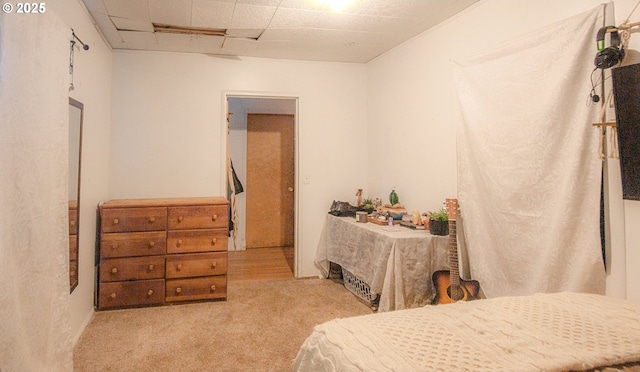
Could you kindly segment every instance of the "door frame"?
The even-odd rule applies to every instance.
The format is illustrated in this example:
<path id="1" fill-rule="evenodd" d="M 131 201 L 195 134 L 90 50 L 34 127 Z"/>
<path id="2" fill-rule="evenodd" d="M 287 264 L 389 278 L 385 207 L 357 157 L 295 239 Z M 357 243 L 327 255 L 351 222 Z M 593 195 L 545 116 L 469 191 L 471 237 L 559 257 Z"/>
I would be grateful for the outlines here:
<path id="1" fill-rule="evenodd" d="M 220 120 L 221 124 L 220 148 L 221 172 L 220 179 L 221 185 L 220 189 L 224 191 L 224 195 L 227 195 L 228 183 L 227 164 L 226 160 L 227 154 L 228 135 L 227 131 L 228 101 L 231 98 L 240 98 L 279 99 L 290 99 L 295 101 L 294 126 L 294 221 L 293 232 L 294 236 L 293 240 L 294 248 L 294 277 L 299 278 L 299 233 L 299 191 L 300 179 L 299 164 L 299 96 L 295 94 L 258 92 L 234 91 L 223 91 L 221 107 L 221 116 Z"/>

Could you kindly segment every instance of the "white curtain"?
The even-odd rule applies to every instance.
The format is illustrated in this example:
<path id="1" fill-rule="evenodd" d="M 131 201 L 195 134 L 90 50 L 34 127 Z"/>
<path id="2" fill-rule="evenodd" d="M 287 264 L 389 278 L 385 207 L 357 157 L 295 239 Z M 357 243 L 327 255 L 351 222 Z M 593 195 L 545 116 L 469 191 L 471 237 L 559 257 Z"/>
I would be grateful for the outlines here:
<path id="1" fill-rule="evenodd" d="M 67 206 L 68 200 L 68 71 L 70 30 L 51 11 L 38 15 L 0 14 L 0 284 L 0 368 L 1 372 L 18 371 L 72 371 L 72 347 L 69 317 L 69 262 Z"/>
<path id="2" fill-rule="evenodd" d="M 598 107 L 586 103 L 591 87 L 590 76 L 596 51 L 595 35 L 603 23 L 604 5 L 550 26 L 478 56 L 452 63 L 452 71 L 460 112 L 457 142 L 458 162 L 458 195 L 471 277 L 478 280 L 487 297 L 565 291 L 605 293 L 605 274 L 600 245 L 599 223 L 601 164 L 598 155 L 598 131 L 590 125 L 596 120 Z"/>

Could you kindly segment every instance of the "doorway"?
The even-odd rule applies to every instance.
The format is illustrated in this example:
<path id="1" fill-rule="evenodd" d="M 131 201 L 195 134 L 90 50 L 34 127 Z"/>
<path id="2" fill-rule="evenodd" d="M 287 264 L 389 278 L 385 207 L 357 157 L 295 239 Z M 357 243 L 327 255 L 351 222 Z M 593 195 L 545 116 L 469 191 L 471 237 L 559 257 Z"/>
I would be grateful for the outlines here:
<path id="1" fill-rule="evenodd" d="M 242 271 L 273 270 L 274 256 L 282 256 L 278 261 L 286 266 L 279 271 L 289 271 L 292 277 L 297 277 L 297 189 L 297 148 L 296 144 L 298 99 L 294 97 L 263 96 L 241 95 L 226 95 L 228 130 L 225 135 L 227 150 L 235 173 L 242 186 L 243 192 L 233 195 L 236 215 L 229 241 L 230 264 L 235 256 L 242 257 Z M 272 262 L 258 262 L 267 259 Z M 271 265 L 267 270 L 263 265 Z M 234 269 L 230 266 L 231 276 Z M 232 176 L 227 174 L 226 180 Z"/>

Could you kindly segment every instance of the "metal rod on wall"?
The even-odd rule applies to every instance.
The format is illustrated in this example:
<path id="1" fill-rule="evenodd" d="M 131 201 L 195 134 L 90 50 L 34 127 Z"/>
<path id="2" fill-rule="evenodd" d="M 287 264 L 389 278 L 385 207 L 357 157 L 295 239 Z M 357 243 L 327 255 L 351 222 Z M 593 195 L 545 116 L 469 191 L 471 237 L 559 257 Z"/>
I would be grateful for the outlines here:
<path id="1" fill-rule="evenodd" d="M 84 50 L 88 50 L 90 46 L 84 43 L 78 38 L 73 29 L 71 29 L 72 31 L 72 44 L 75 43 L 75 39 L 76 40 L 82 45 Z"/>
<path id="2" fill-rule="evenodd" d="M 77 42 L 82 45 L 83 50 L 89 50 L 89 45 L 86 44 L 81 41 L 75 33 L 76 32 L 72 29 L 71 28 L 72 34 L 72 36 L 70 42 L 70 52 L 69 69 L 69 73 L 71 76 L 71 83 L 70 81 L 69 91 L 73 91 L 75 89 L 73 81 L 74 59 L 74 47 L 76 43 Z"/>

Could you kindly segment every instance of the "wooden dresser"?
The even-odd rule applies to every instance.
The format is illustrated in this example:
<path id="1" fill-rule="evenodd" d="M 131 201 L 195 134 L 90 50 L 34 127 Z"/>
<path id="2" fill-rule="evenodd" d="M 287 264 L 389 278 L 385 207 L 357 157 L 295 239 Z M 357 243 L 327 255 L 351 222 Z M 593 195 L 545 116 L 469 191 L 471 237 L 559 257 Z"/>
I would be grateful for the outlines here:
<path id="1" fill-rule="evenodd" d="M 100 204 L 98 210 L 99 229 L 98 236 L 97 272 L 96 309 L 101 310 L 129 307 L 156 306 L 187 301 L 226 299 L 227 285 L 228 203 L 224 197 L 199 197 L 194 198 L 136 199 L 111 200 Z"/>
<path id="2" fill-rule="evenodd" d="M 69 265 L 70 287 L 72 291 L 78 284 L 78 209 L 78 204 L 76 200 L 70 200 L 68 206 L 69 232 Z"/>

